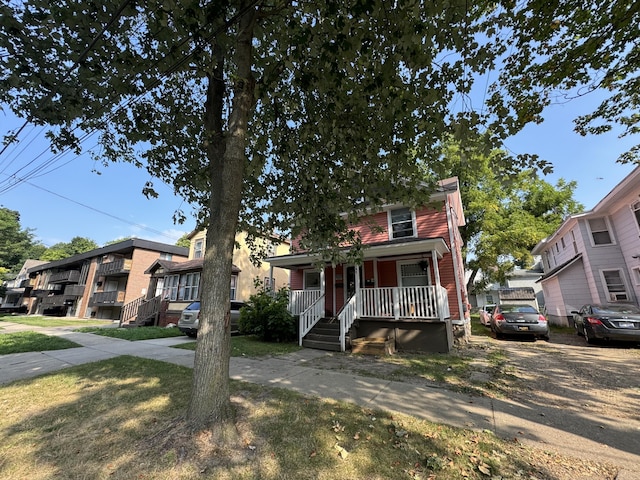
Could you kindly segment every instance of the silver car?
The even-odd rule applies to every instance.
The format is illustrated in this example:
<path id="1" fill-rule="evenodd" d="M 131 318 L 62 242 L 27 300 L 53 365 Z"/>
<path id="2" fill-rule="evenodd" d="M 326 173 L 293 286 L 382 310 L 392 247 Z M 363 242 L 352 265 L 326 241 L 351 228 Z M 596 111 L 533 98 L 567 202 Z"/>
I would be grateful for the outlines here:
<path id="1" fill-rule="evenodd" d="M 184 309 L 178 322 L 178 327 L 181 332 L 191 337 L 196 337 L 199 326 L 200 302 L 196 301 L 190 304 Z M 231 301 L 230 317 L 231 331 L 232 334 L 238 334 L 238 322 L 240 315 L 240 309 L 244 306 L 244 302 L 236 301 Z"/>

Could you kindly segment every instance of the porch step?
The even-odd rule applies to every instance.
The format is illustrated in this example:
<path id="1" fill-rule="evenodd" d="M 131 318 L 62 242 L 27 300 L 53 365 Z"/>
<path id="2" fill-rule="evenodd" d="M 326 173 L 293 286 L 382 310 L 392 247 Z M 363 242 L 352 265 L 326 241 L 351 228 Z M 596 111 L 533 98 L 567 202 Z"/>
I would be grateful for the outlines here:
<path id="1" fill-rule="evenodd" d="M 310 348 L 329 351 L 340 351 L 340 342 L 339 338 L 340 332 L 340 324 L 334 321 L 327 319 L 323 319 L 317 323 L 307 335 L 303 338 L 302 345 L 306 348 Z"/>

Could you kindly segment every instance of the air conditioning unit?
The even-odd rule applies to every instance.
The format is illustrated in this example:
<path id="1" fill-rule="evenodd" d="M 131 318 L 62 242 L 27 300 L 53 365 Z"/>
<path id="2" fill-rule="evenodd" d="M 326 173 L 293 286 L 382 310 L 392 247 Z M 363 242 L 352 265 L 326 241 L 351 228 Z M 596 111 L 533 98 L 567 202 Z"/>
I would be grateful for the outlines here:
<path id="1" fill-rule="evenodd" d="M 626 293 L 614 293 L 610 292 L 610 301 L 616 302 L 617 301 L 628 301 L 629 299 Z"/>

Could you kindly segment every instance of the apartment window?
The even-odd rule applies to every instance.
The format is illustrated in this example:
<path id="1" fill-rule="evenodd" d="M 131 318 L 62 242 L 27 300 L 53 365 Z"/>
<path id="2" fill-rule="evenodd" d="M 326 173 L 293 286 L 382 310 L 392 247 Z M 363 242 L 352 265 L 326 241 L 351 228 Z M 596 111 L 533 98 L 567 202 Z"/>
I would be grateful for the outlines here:
<path id="1" fill-rule="evenodd" d="M 232 275 L 231 278 L 230 300 L 235 300 L 236 298 L 237 291 L 238 277 L 237 275 Z"/>
<path id="2" fill-rule="evenodd" d="M 312 270 L 306 270 L 304 273 L 304 290 L 320 290 L 320 272 Z"/>
<path id="3" fill-rule="evenodd" d="M 172 301 L 177 300 L 179 283 L 180 277 L 179 275 L 164 276 L 164 299 L 168 299 Z"/>
<path id="4" fill-rule="evenodd" d="M 606 218 L 602 218 L 590 219 L 588 220 L 594 246 L 595 245 L 607 245 L 613 243 L 608 227 L 607 223 Z"/>
<path id="5" fill-rule="evenodd" d="M 400 209 L 389 210 L 389 225 L 390 239 L 395 239 L 415 236 L 414 213 L 408 208 L 400 208 Z"/>
<path id="6" fill-rule="evenodd" d="M 194 246 L 194 259 L 202 258 L 203 257 L 204 247 L 204 239 L 200 239 L 195 241 Z"/>
<path id="7" fill-rule="evenodd" d="M 184 276 L 184 289 L 182 297 L 182 300 L 197 300 L 199 297 L 199 292 L 200 272 L 194 273 L 189 273 Z"/>
<path id="8" fill-rule="evenodd" d="M 622 270 L 603 270 L 601 272 L 605 287 L 607 291 L 608 301 L 628 301 L 629 297 L 622 277 Z"/>
<path id="9" fill-rule="evenodd" d="M 640 229 L 640 201 L 633 203 L 631 207 L 638 226 Z"/>

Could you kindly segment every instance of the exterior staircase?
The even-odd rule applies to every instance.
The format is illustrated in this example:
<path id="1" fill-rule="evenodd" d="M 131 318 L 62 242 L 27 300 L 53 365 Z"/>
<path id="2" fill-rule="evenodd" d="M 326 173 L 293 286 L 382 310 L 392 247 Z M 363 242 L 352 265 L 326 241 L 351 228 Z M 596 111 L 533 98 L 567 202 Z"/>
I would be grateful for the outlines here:
<path id="1" fill-rule="evenodd" d="M 320 320 L 302 340 L 302 347 L 330 351 L 340 351 L 340 323 L 334 318 L 324 318 Z M 349 337 L 347 334 L 347 346 L 350 346 Z"/>

